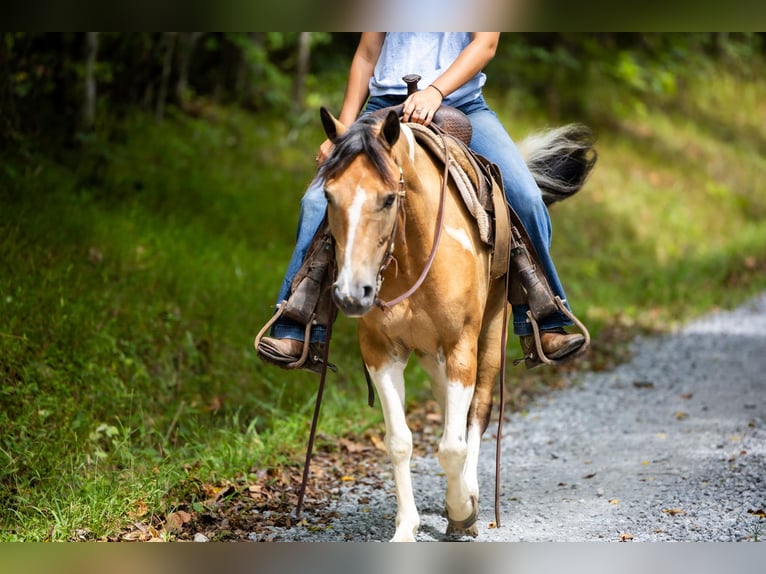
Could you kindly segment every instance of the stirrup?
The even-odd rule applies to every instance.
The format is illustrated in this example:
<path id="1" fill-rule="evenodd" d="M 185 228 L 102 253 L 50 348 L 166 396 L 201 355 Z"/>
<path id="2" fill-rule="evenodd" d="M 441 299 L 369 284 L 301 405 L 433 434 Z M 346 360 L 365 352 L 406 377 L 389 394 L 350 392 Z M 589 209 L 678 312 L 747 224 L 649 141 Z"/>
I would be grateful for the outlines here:
<path id="1" fill-rule="evenodd" d="M 531 369 L 543 364 L 554 366 L 559 366 L 581 356 L 587 351 L 590 346 L 590 335 L 588 330 L 585 326 L 566 306 L 557 294 L 554 299 L 559 311 L 572 321 L 585 338 L 584 343 L 574 351 L 558 359 L 551 359 L 543 351 L 541 339 L 541 332 L 537 321 L 530 310 L 527 311 L 527 316 L 532 326 L 535 344 L 533 351 L 523 357 L 513 360 L 515 366 L 524 361 L 526 368 Z"/>
<path id="2" fill-rule="evenodd" d="M 266 362 L 287 370 L 300 369 L 304 369 L 321 375 L 323 364 L 323 357 L 317 352 L 311 352 L 312 345 L 310 341 L 311 329 L 315 322 L 314 319 L 315 315 L 312 315 L 312 319 L 306 324 L 305 329 L 301 356 L 296 361 L 281 361 L 278 357 L 264 349 L 261 344 L 261 340 L 265 334 L 271 327 L 283 314 L 283 308 L 285 301 L 278 306 L 278 310 L 259 332 L 256 336 L 254 342 L 254 346 L 259 357 Z M 328 362 L 326 367 L 336 373 L 338 368 L 335 364 Z"/>

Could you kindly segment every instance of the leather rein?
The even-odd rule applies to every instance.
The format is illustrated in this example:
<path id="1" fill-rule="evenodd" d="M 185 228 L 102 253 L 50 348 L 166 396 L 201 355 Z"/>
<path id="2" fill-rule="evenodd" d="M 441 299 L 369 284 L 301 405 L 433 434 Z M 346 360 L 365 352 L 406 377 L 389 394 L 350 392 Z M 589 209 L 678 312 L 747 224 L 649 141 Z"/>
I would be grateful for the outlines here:
<path id="1" fill-rule="evenodd" d="M 442 234 L 447 189 L 449 174 L 449 150 L 443 133 L 440 128 L 434 125 L 434 129 L 440 136 L 444 145 L 445 158 L 440 197 L 433 242 L 430 254 L 420 275 L 413 285 L 406 292 L 387 302 L 376 297 L 375 304 L 385 312 L 397 304 L 407 299 L 421 286 L 428 274 L 435 258 Z M 378 273 L 378 288 L 381 283 L 383 274 L 394 258 L 393 254 L 399 217 L 397 217 L 391 233 L 387 255 Z M 397 195 L 398 201 L 398 208 L 404 224 L 405 218 L 404 203 L 406 192 L 402 168 L 400 166 L 400 187 Z M 404 232 L 402 236 L 404 241 Z"/>

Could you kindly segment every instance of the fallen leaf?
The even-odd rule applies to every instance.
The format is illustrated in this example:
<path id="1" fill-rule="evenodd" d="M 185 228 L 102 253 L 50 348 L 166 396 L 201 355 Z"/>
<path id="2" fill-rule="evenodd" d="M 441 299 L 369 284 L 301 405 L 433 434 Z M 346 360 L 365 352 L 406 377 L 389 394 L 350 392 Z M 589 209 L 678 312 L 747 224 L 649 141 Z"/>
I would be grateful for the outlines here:
<path id="1" fill-rule="evenodd" d="M 122 540 L 130 542 L 133 541 L 141 541 L 143 534 L 140 530 L 135 530 L 122 535 Z"/>
<path id="2" fill-rule="evenodd" d="M 252 484 L 248 486 L 248 490 L 250 494 L 253 498 L 255 498 L 262 493 L 263 489 L 263 485 L 259 484 Z"/>
<path id="3" fill-rule="evenodd" d="M 683 393 L 679 395 L 681 399 L 688 400 L 689 400 L 693 398 L 693 393 Z"/>
<path id="4" fill-rule="evenodd" d="M 379 450 L 383 452 L 387 452 L 387 450 L 383 441 L 376 435 L 372 435 L 371 434 L 370 439 L 374 447 Z"/>
<path id="5" fill-rule="evenodd" d="M 488 529 L 493 529 L 497 528 L 497 525 L 495 521 L 490 521 L 487 526 Z"/>
<path id="6" fill-rule="evenodd" d="M 689 416 L 690 415 L 686 412 L 682 411 L 677 411 L 674 415 L 677 420 L 684 420 L 688 418 Z"/>
<path id="7" fill-rule="evenodd" d="M 619 499 L 613 498 L 608 501 L 610 503 L 608 504 L 617 505 L 619 504 Z"/>
<path id="8" fill-rule="evenodd" d="M 178 532 L 183 529 L 183 525 L 187 523 L 191 520 L 191 516 L 188 512 L 181 510 L 167 515 L 165 523 L 165 530 L 169 532 Z"/>
<path id="9" fill-rule="evenodd" d="M 766 511 L 762 509 L 756 510 L 751 509 L 747 511 L 747 512 L 759 518 L 766 518 Z"/>
<path id="10" fill-rule="evenodd" d="M 682 509 L 678 508 L 666 508 L 661 510 L 663 511 L 661 512 L 668 514 L 672 516 L 681 515 L 685 515 L 686 513 L 687 512 Z"/>
<path id="11" fill-rule="evenodd" d="M 597 473 L 595 472 L 591 473 L 590 473 L 583 476 L 584 479 L 590 479 L 596 476 Z"/>
<path id="12" fill-rule="evenodd" d="M 651 461 L 647 460 L 643 460 L 642 459 L 641 464 L 646 466 L 651 464 Z"/>
<path id="13" fill-rule="evenodd" d="M 128 517 L 133 520 L 135 520 L 144 517 L 148 513 L 149 509 L 147 504 L 142 500 L 136 501 L 134 506 L 128 513 Z"/>
<path id="14" fill-rule="evenodd" d="M 370 448 L 366 445 L 355 442 L 345 438 L 340 438 L 339 443 L 341 447 L 351 454 L 362 452 Z"/>
<path id="15" fill-rule="evenodd" d="M 630 541 L 634 539 L 633 535 L 629 533 L 621 533 L 620 536 L 620 540 L 621 542 L 625 542 Z"/>
<path id="16" fill-rule="evenodd" d="M 354 477 L 346 475 L 345 475 L 341 477 L 341 481 L 348 482 L 357 480 Z"/>

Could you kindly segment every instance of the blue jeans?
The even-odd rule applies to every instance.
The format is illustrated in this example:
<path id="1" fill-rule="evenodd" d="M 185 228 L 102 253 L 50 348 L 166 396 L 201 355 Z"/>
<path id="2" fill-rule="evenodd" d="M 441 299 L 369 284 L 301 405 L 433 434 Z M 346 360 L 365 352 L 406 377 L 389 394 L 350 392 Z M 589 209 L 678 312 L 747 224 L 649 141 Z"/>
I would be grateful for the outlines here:
<path id="1" fill-rule="evenodd" d="M 470 148 L 499 166 L 502 175 L 507 201 L 512 205 L 526 229 L 542 264 L 553 293 L 566 302 L 564 291 L 549 252 L 552 234 L 552 227 L 548 211 L 542 199 L 542 195 L 516 146 L 495 114 L 481 97 L 458 108 L 469 117 L 473 132 Z M 279 303 L 289 297 L 291 282 L 301 265 L 312 240 L 323 220 L 326 209 L 322 180 L 315 179 L 310 184 L 301 201 L 296 245 L 277 299 Z M 304 326 L 283 318 L 276 322 L 272 329 L 272 335 L 279 338 L 304 339 Z M 513 306 L 514 334 L 527 335 L 533 332 L 526 315 L 528 309 L 526 305 Z M 401 103 L 405 98 L 396 96 L 370 98 L 362 114 Z M 557 313 L 541 321 L 540 328 L 545 329 L 570 325 L 571 321 L 562 314 Z M 327 334 L 324 327 L 318 326 L 312 329 L 311 342 L 323 342 Z"/>

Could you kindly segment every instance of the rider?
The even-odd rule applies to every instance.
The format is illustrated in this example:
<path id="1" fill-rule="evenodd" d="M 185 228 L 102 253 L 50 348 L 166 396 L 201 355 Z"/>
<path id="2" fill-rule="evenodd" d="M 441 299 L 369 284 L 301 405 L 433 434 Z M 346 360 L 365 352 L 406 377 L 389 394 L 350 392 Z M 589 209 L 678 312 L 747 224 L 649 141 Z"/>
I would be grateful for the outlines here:
<path id="1" fill-rule="evenodd" d="M 514 143 L 497 117 L 484 101 L 482 89 L 487 77 L 482 71 L 495 54 L 500 34 L 495 32 L 453 33 L 380 33 L 364 32 L 361 37 L 350 67 L 349 76 L 339 120 L 344 125 L 351 125 L 364 107 L 363 114 L 404 102 L 402 121 L 428 125 L 441 104 L 453 106 L 467 115 L 473 130 L 470 148 L 500 167 L 507 200 L 519 216 L 537 253 L 553 293 L 569 306 L 549 252 L 552 231 L 550 218 L 539 189 Z M 296 245 L 277 299 L 278 304 L 289 298 L 292 282 L 325 215 L 326 203 L 321 179 L 315 178 L 302 199 Z M 259 347 L 273 362 L 287 364 L 299 358 L 303 349 L 305 327 L 281 316 L 272 327 L 271 337 L 262 337 Z M 582 334 L 568 334 L 563 327 L 573 324 L 564 314 L 557 312 L 539 321 L 543 351 L 549 358 L 561 360 L 575 354 L 586 340 Z M 525 305 L 513 305 L 514 331 L 520 338 L 524 355 L 534 353 L 534 336 Z M 408 96 L 406 86 L 401 78 L 407 74 L 418 74 L 426 87 Z M 322 163 L 332 151 L 333 144 L 328 139 L 321 144 L 315 160 Z M 323 326 L 314 326 L 311 333 L 310 343 L 322 343 L 327 335 Z"/>

